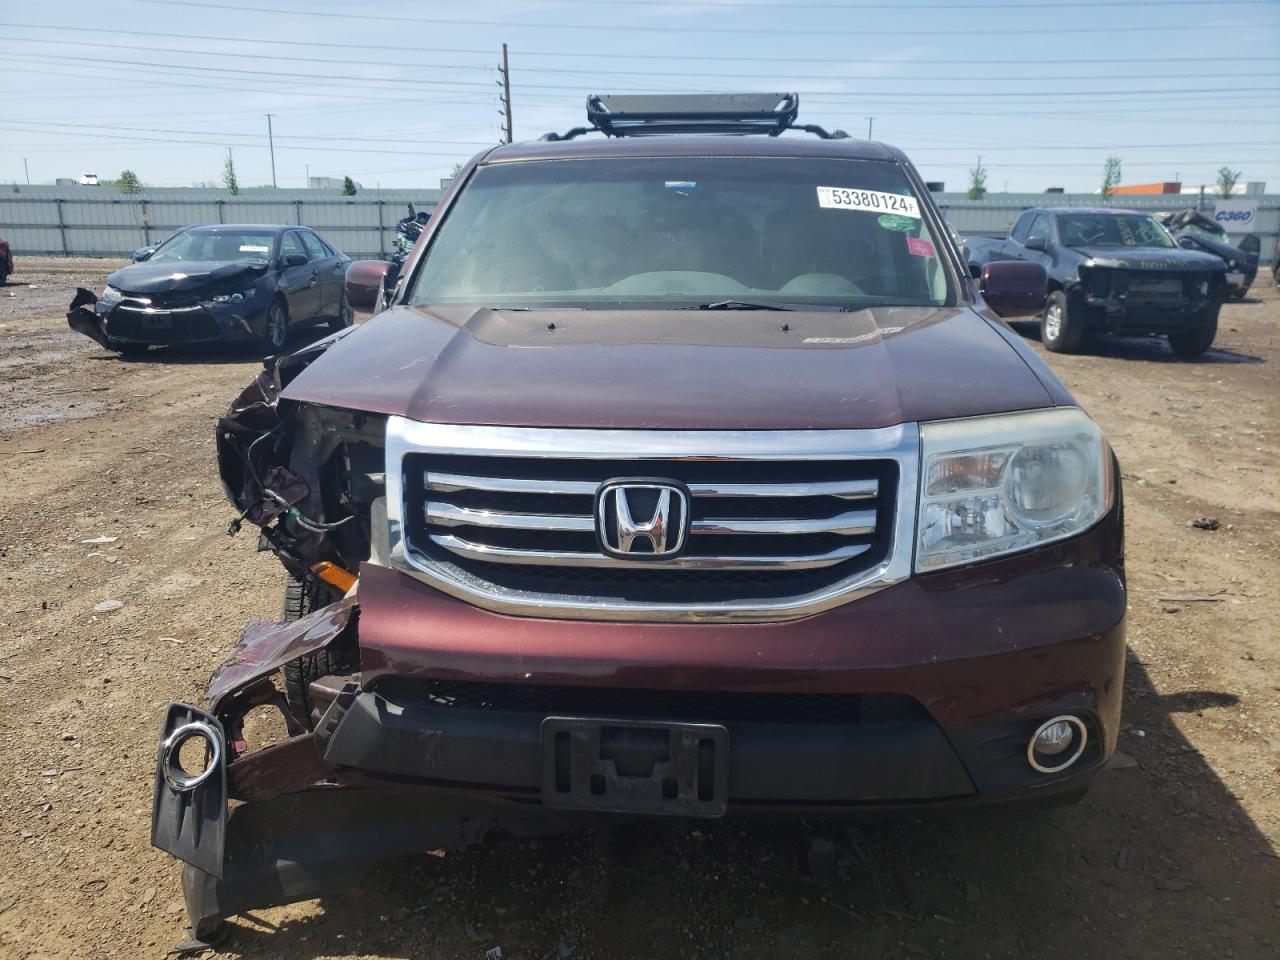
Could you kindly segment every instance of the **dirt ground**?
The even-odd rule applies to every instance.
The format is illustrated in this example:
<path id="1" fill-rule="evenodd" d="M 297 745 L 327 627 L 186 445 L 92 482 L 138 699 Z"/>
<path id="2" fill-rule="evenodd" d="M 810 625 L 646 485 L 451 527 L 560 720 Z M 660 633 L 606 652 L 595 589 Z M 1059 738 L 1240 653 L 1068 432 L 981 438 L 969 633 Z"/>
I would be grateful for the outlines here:
<path id="1" fill-rule="evenodd" d="M 1125 469 L 1130 583 L 1129 658 L 1121 755 L 1080 805 L 1038 814 L 870 825 L 717 823 L 632 826 L 537 842 L 508 842 L 383 868 L 356 892 L 236 919 L 224 957 L 478 958 L 497 946 L 507 958 L 1235 958 L 1280 957 L 1280 453 L 1280 296 L 1261 281 L 1248 302 L 1225 306 L 1217 349 L 1199 362 L 1180 362 L 1161 341 L 1119 340 L 1051 364 L 1104 428 Z M 248 618 L 278 614 L 283 574 L 248 534 L 233 540 L 213 461 L 213 421 L 257 367 L 252 352 L 153 351 L 146 361 L 123 361 L 67 329 L 63 312 L 77 284 L 99 289 L 113 263 L 24 259 L 0 296 L 0 570 L 0 957 L 13 958 L 160 957 L 182 934 L 179 869 L 147 844 L 154 739 L 166 701 L 198 698 Z M 1217 530 L 1191 526 L 1202 516 L 1218 520 Z M 107 599 L 124 606 L 95 614 Z"/>

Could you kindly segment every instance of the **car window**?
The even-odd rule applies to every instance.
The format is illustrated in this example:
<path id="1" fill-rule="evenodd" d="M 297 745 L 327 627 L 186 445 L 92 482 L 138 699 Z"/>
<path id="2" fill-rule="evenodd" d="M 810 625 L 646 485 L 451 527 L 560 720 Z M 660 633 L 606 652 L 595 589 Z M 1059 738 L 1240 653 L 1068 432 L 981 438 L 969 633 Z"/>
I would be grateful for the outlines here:
<path id="1" fill-rule="evenodd" d="M 677 307 L 731 299 L 787 304 L 831 304 L 848 308 L 879 304 L 943 305 L 953 296 L 953 283 L 903 168 L 891 163 L 838 159 L 693 157 L 592 159 L 497 164 L 479 169 L 449 212 L 413 282 L 411 298 L 417 304 L 544 305 L 609 308 L 666 305 Z"/>
<path id="2" fill-rule="evenodd" d="M 1059 215 L 1059 230 L 1062 244 L 1069 247 L 1139 247 L 1172 248 L 1176 245 L 1169 233 L 1151 217 L 1138 214 L 1088 213 L 1073 213 Z"/>
<path id="3" fill-rule="evenodd" d="M 1029 226 L 1035 215 L 1035 211 L 1027 211 L 1022 214 L 1016 223 L 1011 233 L 1011 238 L 1020 241 L 1026 238 Z"/>
<path id="4" fill-rule="evenodd" d="M 1042 213 L 1035 216 L 1027 233 L 1027 237 L 1037 236 L 1048 242 L 1050 231 L 1049 217 Z"/>
<path id="5" fill-rule="evenodd" d="M 327 258 L 331 254 L 324 247 L 318 238 L 308 232 L 301 232 L 301 236 L 311 260 L 318 260 Z"/>
<path id="6" fill-rule="evenodd" d="M 274 235 L 268 232 L 224 230 L 190 230 L 169 239 L 149 258 L 149 262 L 267 262 L 270 258 L 274 243 Z"/>
<path id="7" fill-rule="evenodd" d="M 307 253 L 296 231 L 290 231 L 284 235 L 282 243 L 282 253 L 285 257 L 295 254 L 300 254 L 306 257 Z"/>

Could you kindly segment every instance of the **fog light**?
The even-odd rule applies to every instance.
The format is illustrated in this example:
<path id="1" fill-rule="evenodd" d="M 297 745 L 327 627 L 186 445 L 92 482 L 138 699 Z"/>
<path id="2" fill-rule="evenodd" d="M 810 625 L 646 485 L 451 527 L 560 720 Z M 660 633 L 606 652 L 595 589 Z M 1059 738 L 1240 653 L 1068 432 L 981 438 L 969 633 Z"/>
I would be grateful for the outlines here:
<path id="1" fill-rule="evenodd" d="M 1084 752 L 1088 735 L 1087 728 L 1078 717 L 1064 715 L 1049 720 L 1040 725 L 1032 736 L 1027 747 L 1027 761 L 1038 772 L 1047 774 L 1061 772 L 1075 763 Z M 1049 760 L 1065 754 L 1066 758 L 1054 763 Z"/>
<path id="2" fill-rule="evenodd" d="M 170 787 L 179 792 L 187 792 L 195 789 L 218 772 L 222 757 L 222 739 L 218 731 L 209 724 L 202 721 L 193 721 L 175 729 L 161 744 L 161 769 Z M 195 772 L 184 767 L 180 754 L 182 745 L 192 740 L 202 741 L 204 747 L 203 766 Z"/>

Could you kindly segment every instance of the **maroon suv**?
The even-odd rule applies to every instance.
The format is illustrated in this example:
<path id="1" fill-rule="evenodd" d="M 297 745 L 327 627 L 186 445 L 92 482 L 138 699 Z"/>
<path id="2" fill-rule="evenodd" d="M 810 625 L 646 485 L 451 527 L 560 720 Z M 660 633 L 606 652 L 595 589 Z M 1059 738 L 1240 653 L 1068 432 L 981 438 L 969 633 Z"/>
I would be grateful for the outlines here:
<path id="1" fill-rule="evenodd" d="M 1077 799 L 1115 746 L 1124 670 L 1125 585 L 1119 469 L 1101 432 L 1039 358 L 998 317 L 1040 312 L 1046 277 L 1038 264 L 993 262 L 972 280 L 920 176 L 899 150 L 796 124 L 794 95 L 765 97 L 591 98 L 590 128 L 486 151 L 461 171 L 373 320 L 270 363 L 219 425 L 219 461 L 231 500 L 291 573 L 284 623 L 254 622 L 212 683 L 207 710 L 175 703 L 166 717 L 157 769 L 153 842 L 189 863 L 184 885 L 194 932 L 203 938 L 228 914 L 349 884 L 384 858 L 478 839 L 492 828 L 528 833 L 649 816 L 834 816 Z M 242 720 L 263 703 L 279 707 L 288 735 L 252 750 Z M 359 263 L 348 278 L 350 299 L 379 286 L 388 265 Z M 182 763 L 186 741 L 205 744 L 204 766 Z"/>

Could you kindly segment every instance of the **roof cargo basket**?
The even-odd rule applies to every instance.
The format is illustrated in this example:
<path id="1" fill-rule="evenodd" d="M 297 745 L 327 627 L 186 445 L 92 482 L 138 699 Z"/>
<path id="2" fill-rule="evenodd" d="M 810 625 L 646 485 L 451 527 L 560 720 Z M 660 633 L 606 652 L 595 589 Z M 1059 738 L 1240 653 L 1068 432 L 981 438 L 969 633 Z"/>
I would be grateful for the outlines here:
<path id="1" fill-rule="evenodd" d="M 548 133 L 539 138 L 544 141 L 568 140 L 589 132 L 598 131 L 613 137 L 665 134 L 695 134 L 706 133 L 740 135 L 761 134 L 776 136 L 787 130 L 796 130 L 815 134 L 825 139 L 842 139 L 849 135 L 840 130 L 829 132 L 819 126 L 797 124 L 799 101 L 797 93 L 762 93 L 758 94 L 655 95 L 589 96 L 587 100 L 587 116 L 590 126 L 574 128 L 562 134 Z"/>

